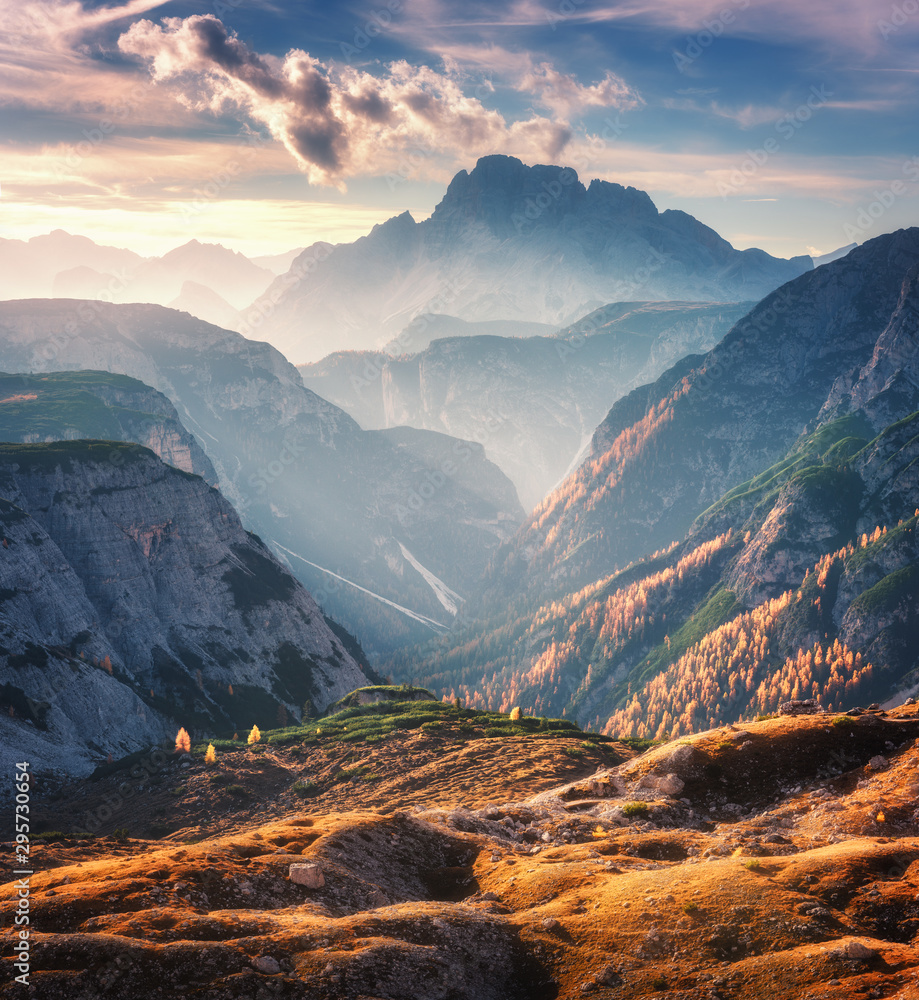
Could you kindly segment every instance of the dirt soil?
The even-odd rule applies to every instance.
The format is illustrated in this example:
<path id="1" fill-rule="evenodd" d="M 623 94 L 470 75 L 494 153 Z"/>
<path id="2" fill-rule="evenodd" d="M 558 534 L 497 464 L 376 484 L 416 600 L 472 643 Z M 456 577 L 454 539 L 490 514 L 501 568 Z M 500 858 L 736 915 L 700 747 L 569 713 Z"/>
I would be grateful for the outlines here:
<path id="1" fill-rule="evenodd" d="M 654 997 L 669 1000 L 919 999 L 919 723 L 914 706 L 844 717 L 784 717 L 685 737 L 637 756 L 618 744 L 594 749 L 577 740 L 484 739 L 465 742 L 419 733 L 398 733 L 373 746 L 240 749 L 210 766 L 175 758 L 141 781 L 120 774 L 59 789 L 37 789 L 37 822 L 66 831 L 97 824 L 93 839 L 68 838 L 36 846 L 32 891 L 32 988 L 3 979 L 0 996 L 142 1000 L 153 998 L 365 1000 L 545 1000 Z M 16 893 L 7 843 L 0 895 L 6 933 Z M 291 865 L 314 865 L 312 888 L 291 879 Z"/>

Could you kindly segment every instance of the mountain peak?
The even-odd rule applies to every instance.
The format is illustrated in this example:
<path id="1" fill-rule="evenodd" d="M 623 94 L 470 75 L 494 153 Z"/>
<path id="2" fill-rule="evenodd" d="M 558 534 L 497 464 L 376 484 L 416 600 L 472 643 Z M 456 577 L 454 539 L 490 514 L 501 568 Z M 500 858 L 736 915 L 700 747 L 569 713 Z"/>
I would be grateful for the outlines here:
<path id="1" fill-rule="evenodd" d="M 460 224 L 473 221 L 482 223 L 501 238 L 519 233 L 521 224 L 539 219 L 545 224 L 550 224 L 572 211 L 583 201 L 586 191 L 573 168 L 554 165 L 527 165 L 515 157 L 503 155 L 491 155 L 480 158 L 471 172 L 463 170 L 456 174 L 432 216 L 434 223 Z"/>
<path id="2" fill-rule="evenodd" d="M 384 222 L 374 226 L 371 232 L 392 232 L 410 229 L 417 224 L 408 209 L 401 213 L 388 219 Z"/>

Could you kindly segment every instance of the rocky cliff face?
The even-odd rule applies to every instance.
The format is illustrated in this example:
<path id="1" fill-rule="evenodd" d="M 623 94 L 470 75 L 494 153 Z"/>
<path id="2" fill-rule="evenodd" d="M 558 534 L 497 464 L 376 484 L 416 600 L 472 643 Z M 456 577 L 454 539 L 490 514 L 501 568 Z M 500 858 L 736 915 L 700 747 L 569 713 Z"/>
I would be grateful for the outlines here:
<path id="1" fill-rule="evenodd" d="M 5 748 L 31 747 L 35 761 L 78 774 L 109 752 L 116 757 L 185 726 L 191 730 L 233 730 L 298 718 L 307 699 L 320 708 L 366 682 L 365 673 L 331 630 L 313 599 L 256 537 L 244 531 L 234 510 L 221 494 L 199 478 L 166 465 L 145 448 L 102 441 L 82 441 L 40 445 L 1 445 L 0 454 L 3 537 L 0 553 L 0 673 L 4 703 Z"/>
<path id="2" fill-rule="evenodd" d="M 275 283 L 252 314 L 268 316 L 260 332 L 296 363 L 317 361 L 337 349 L 380 349 L 415 317 L 425 313 L 444 313 L 469 321 L 515 320 L 564 325 L 604 303 L 639 299 L 709 301 L 757 300 L 787 280 L 813 268 L 810 256 L 781 261 L 758 250 L 738 251 L 707 227 L 681 211 L 658 212 L 646 193 L 595 179 L 586 188 L 570 168 L 525 165 L 511 156 L 484 156 L 471 172 L 460 171 L 430 219 L 418 224 L 405 212 L 352 244 L 306 251 L 289 273 Z"/>
<path id="3" fill-rule="evenodd" d="M 654 377 L 686 353 L 711 349 L 753 304 L 636 302 L 604 306 L 554 336 L 505 337 L 472 335 L 439 339 L 415 355 L 393 357 L 377 352 L 345 352 L 299 368 L 305 384 L 346 410 L 366 427 L 406 425 L 434 430 L 481 442 L 490 458 L 511 478 L 526 509 L 531 509 L 565 476 L 612 404 L 626 392 Z"/>
<path id="4" fill-rule="evenodd" d="M 833 387 L 821 417 L 826 420 L 835 415 L 862 410 L 878 429 L 919 408 L 919 265 L 910 268 L 904 278 L 897 307 L 876 343 L 870 360 L 862 368 L 843 374 Z"/>
<path id="5" fill-rule="evenodd" d="M 328 613 L 360 637 L 370 654 L 394 647 L 409 637 L 440 628 L 450 620 L 429 575 L 464 597 L 477 581 L 496 546 L 511 536 L 524 517 L 518 501 L 483 511 L 481 495 L 442 470 L 433 471 L 409 450 L 396 448 L 384 438 L 365 432 L 344 412 L 304 387 L 297 371 L 273 348 L 159 306 L 126 306 L 63 300 L 0 303 L 0 368 L 34 372 L 92 369 L 127 374 L 159 390 L 174 404 L 183 425 L 195 435 L 216 470 L 221 489 L 249 525 L 286 560 Z"/>
<path id="6" fill-rule="evenodd" d="M 84 438 L 138 443 L 150 449 L 164 462 L 184 471 L 199 475 L 212 485 L 218 485 L 216 471 L 195 438 L 183 426 L 174 407 L 164 395 L 137 380 L 107 372 L 54 372 L 40 376 L 0 374 L 0 441 L 29 443 L 73 440 Z"/>
<path id="7" fill-rule="evenodd" d="M 426 652 L 420 669 L 404 658 L 393 665 L 398 677 L 460 694 L 477 705 L 529 706 L 539 713 L 565 713 L 610 733 L 663 737 L 733 721 L 748 713 L 772 713 L 786 699 L 813 697 L 835 709 L 912 693 L 919 683 L 919 552 L 915 546 L 919 506 L 915 397 L 909 388 L 918 314 L 911 307 L 919 229 L 884 236 L 788 286 L 752 312 L 706 357 L 686 360 L 663 379 L 622 399 L 595 435 L 593 456 L 532 518 L 500 556 L 488 596 L 471 609 L 482 617 Z M 495 612 L 496 582 L 514 597 L 509 609 Z M 709 505 L 709 489 L 724 491 Z"/>
<path id="8" fill-rule="evenodd" d="M 869 363 L 878 341 L 898 311 L 904 278 L 919 258 L 919 229 L 910 229 L 870 241 L 844 258 L 794 280 L 760 302 L 708 355 L 686 357 L 651 386 L 640 388 L 617 402 L 594 435 L 591 454 L 577 472 L 539 506 L 513 543 L 496 561 L 496 577 L 504 588 L 512 578 L 524 586 L 545 587 L 548 581 L 586 582 L 681 538 L 698 515 L 728 491 L 778 461 L 809 426 L 814 426 L 838 378 Z"/>

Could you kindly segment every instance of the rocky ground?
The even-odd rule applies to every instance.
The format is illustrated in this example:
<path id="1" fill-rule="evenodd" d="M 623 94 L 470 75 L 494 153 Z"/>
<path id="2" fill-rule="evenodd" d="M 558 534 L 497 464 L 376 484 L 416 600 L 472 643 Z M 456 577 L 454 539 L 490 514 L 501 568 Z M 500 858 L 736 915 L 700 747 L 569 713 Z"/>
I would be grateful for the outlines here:
<path id="1" fill-rule="evenodd" d="M 95 838 L 54 840 L 37 847 L 32 881 L 33 987 L 27 991 L 7 977 L 0 993 L 45 998 L 308 998 L 314 1000 L 524 1000 L 639 997 L 803 1000 L 919 997 L 919 716 L 913 704 L 887 712 L 776 718 L 689 736 L 637 755 L 620 745 L 561 740 L 459 738 L 460 734 L 395 733 L 378 744 L 249 749 L 222 755 L 215 766 L 176 758 L 142 781 L 118 773 L 53 792 L 37 788 L 36 823 L 80 830 L 80 817 L 97 817 Z M 0 890 L 7 930 L 14 890 L 9 871 Z M 292 864 L 311 864 L 312 887 L 290 879 Z M 149 827 L 158 822 L 173 829 L 153 840 Z"/>

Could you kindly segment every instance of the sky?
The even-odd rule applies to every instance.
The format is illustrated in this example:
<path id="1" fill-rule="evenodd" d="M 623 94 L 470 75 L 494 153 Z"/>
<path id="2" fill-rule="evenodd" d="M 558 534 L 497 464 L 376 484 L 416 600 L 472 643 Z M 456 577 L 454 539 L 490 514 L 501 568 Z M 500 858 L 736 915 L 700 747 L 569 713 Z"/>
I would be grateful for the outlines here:
<path id="1" fill-rule="evenodd" d="M 908 225 L 919 225 L 919 0 L 515 0 L 509 3 L 448 0 L 382 0 L 335 4 L 301 0 L 131 0 L 117 4 L 79 0 L 0 0 L 0 237 L 24 239 L 59 228 L 151 256 L 196 238 L 254 255 L 279 252 L 321 240 L 348 242 L 406 208 L 420 221 L 431 213 L 453 175 L 488 153 L 510 153 L 529 163 L 571 165 L 585 182 L 597 177 L 645 189 L 659 207 L 687 210 L 740 248 L 758 246 L 778 256 L 824 253 Z"/>

